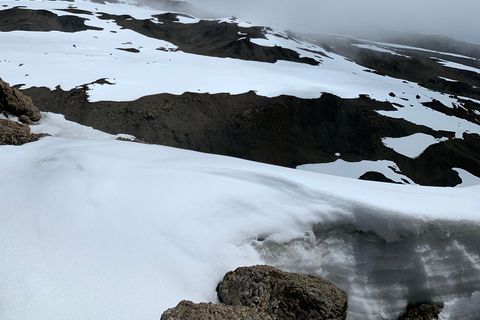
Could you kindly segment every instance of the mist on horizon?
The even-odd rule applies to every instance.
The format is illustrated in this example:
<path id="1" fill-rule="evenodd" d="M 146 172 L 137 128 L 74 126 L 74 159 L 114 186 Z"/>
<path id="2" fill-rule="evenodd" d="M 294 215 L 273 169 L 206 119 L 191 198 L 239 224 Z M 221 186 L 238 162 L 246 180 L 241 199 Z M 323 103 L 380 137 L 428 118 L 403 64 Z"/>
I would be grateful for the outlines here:
<path id="1" fill-rule="evenodd" d="M 399 1 L 377 0 L 282 0 L 246 0 L 242 1 L 224 0 L 185 0 L 197 7 L 219 16 L 234 16 L 255 24 L 264 25 L 305 33 L 321 33 L 355 35 L 373 34 L 378 31 L 405 31 L 436 35 L 443 35 L 463 41 L 480 44 L 480 0 L 461 0 L 454 2 L 442 0 L 405 0 Z M 143 0 L 148 1 L 166 2 L 164 0 Z"/>

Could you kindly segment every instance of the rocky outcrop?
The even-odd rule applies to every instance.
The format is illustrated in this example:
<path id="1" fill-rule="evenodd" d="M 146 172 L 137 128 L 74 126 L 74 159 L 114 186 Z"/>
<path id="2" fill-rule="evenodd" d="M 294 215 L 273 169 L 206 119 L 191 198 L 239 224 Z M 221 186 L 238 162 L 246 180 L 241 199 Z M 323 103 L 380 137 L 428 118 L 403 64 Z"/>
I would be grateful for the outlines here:
<path id="1" fill-rule="evenodd" d="M 252 307 L 272 315 L 278 319 L 306 320 L 319 319 L 346 319 L 347 314 L 348 300 L 346 293 L 331 283 L 318 277 L 300 274 L 284 272 L 269 266 L 255 266 L 251 267 L 243 267 L 226 274 L 222 283 L 218 286 L 217 291 L 220 301 L 226 304 L 237 306 L 245 306 Z"/>
<path id="2" fill-rule="evenodd" d="M 274 318 L 267 314 L 259 311 L 253 308 L 238 306 L 231 306 L 223 304 L 203 303 L 196 304 L 190 301 L 183 300 L 175 307 L 167 310 L 161 315 L 161 320 L 201 320 L 205 319 L 214 320 L 274 320 Z"/>
<path id="3" fill-rule="evenodd" d="M 36 141 L 40 138 L 45 136 L 48 134 L 34 134 L 30 133 L 30 128 L 28 125 L 5 119 L 0 119 L 0 145 L 21 145 L 30 142 Z"/>
<path id="4" fill-rule="evenodd" d="M 35 10 L 18 7 L 0 10 L 0 31 L 6 32 L 18 30 L 31 31 L 50 31 L 75 32 L 87 30 L 101 30 L 101 28 L 93 27 L 85 25 L 86 19 L 71 15 L 62 15 L 60 16 L 47 10 Z"/>
<path id="5" fill-rule="evenodd" d="M 0 78 L 0 113 L 6 111 L 18 117 L 22 123 L 17 122 L 7 119 L 0 119 L 0 145 L 21 145 L 25 143 L 36 141 L 40 138 L 45 136 L 48 134 L 31 134 L 29 124 L 33 124 L 33 121 L 38 121 L 41 117 L 40 111 L 35 106 L 30 98 L 15 88 L 10 87 L 8 83 L 4 81 Z"/>
<path id="6" fill-rule="evenodd" d="M 19 117 L 26 115 L 31 121 L 36 121 L 40 120 L 41 116 L 40 112 L 34 105 L 30 97 L 25 95 L 16 88 L 11 88 L 9 84 L 0 78 L 0 113 L 3 110 L 7 111 Z M 23 121 L 28 121 L 25 117 Z"/>
<path id="7" fill-rule="evenodd" d="M 320 320 L 324 319 L 337 320 L 346 319 L 348 303 L 347 294 L 330 282 L 314 276 L 284 272 L 273 267 L 262 265 L 247 267 L 242 267 L 227 273 L 217 288 L 217 293 L 222 304 L 202 303 L 196 304 L 190 301 L 182 301 L 175 307 L 167 310 L 161 315 L 161 320 L 274 320 Z"/>

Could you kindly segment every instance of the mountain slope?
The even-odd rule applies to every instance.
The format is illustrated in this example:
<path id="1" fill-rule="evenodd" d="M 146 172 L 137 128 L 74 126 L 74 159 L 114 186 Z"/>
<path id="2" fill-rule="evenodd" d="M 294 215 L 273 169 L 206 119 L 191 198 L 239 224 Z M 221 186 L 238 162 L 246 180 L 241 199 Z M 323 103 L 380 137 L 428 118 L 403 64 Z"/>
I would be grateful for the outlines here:
<path id="1" fill-rule="evenodd" d="M 473 134 L 480 134 L 480 95 L 478 87 L 480 80 L 480 50 L 476 46 L 448 40 L 443 47 L 439 41 L 425 41 L 424 48 L 404 45 L 420 43 L 396 37 L 398 44 L 334 36 L 303 36 L 248 24 L 237 19 L 201 20 L 186 14 L 160 12 L 130 4 L 98 4 L 87 2 L 53 2 L 47 3 L 14 1 L 12 6 L 25 5 L 25 8 L 13 8 L 6 4 L 0 29 L 11 31 L 2 33 L 3 42 L 9 44 L 3 53 L 2 76 L 12 84 L 23 84 L 22 88 L 46 86 L 54 91 L 32 88 L 25 91 L 42 110 L 63 113 L 70 119 L 113 133 L 130 133 L 145 141 L 288 166 L 343 161 L 391 161 L 396 169 L 388 172 L 388 176 L 397 175 L 396 171 L 409 178 L 402 180 L 399 175 L 394 181 L 427 185 L 458 186 L 467 175 L 479 176 L 479 158 L 460 147 L 465 134 L 472 148 L 479 148 Z M 424 161 L 411 159 L 382 143 L 384 138 L 402 138 L 417 133 L 428 134 L 439 141 L 434 157 L 425 154 Z M 182 96 L 159 95 L 136 100 L 142 96 L 165 93 L 180 94 L 185 92 L 241 94 L 253 90 L 260 96 L 247 95 L 247 101 L 241 96 L 223 95 L 221 99 L 211 96 L 194 95 Z M 316 119 L 312 112 L 322 115 L 326 110 L 344 110 L 338 105 L 352 105 L 355 115 Z M 55 17 L 67 21 L 82 20 L 75 32 L 65 32 L 65 24 L 48 22 Z M 263 123 L 271 116 L 279 117 L 274 131 Z M 379 164 L 373 175 L 366 172 L 355 177 L 375 177 L 387 167 Z M 19 30 L 44 30 L 44 25 L 57 26 L 56 31 L 31 33 Z M 334 94 L 346 102 L 319 98 L 323 92 Z M 306 118 L 315 132 L 304 130 L 303 123 Z M 437 152 L 450 155 L 439 163 Z M 205 113 L 203 104 L 209 105 L 213 112 Z M 170 112 L 173 105 L 178 112 L 174 115 Z M 461 178 L 454 168 L 462 169 Z M 277 105 L 286 105 L 283 112 Z M 284 93 L 292 97 L 279 98 Z M 301 105 L 312 105 L 304 110 Z M 450 142 L 441 141 L 456 138 Z M 29 24 L 22 23 L 28 18 Z"/>
<path id="2" fill-rule="evenodd" d="M 5 1 L 0 8 L 0 77 L 23 90 L 43 112 L 41 120 L 30 127 L 33 134 L 46 133 L 53 135 L 19 147 L 0 147 L 0 319 L 108 319 L 155 318 L 182 299 L 216 302 L 215 288 L 225 272 L 240 266 L 263 263 L 289 271 L 315 274 L 333 282 L 349 294 L 349 319 L 395 319 L 410 305 L 427 302 L 443 306 L 442 319 L 478 319 L 480 312 L 479 228 L 480 142 L 480 52 L 476 46 L 436 37 L 398 35 L 376 40 L 327 35 L 302 35 L 249 24 L 236 18 L 202 19 L 188 13 L 155 10 L 130 1 Z M 153 145 L 115 141 L 117 134 L 130 134 Z M 0 119 L 20 120 L 8 112 L 0 112 Z M 193 151 L 211 152 L 260 162 L 254 162 Z M 71 120 L 104 131 L 100 132 L 65 119 Z M 452 185 L 458 188 L 419 187 Z"/>

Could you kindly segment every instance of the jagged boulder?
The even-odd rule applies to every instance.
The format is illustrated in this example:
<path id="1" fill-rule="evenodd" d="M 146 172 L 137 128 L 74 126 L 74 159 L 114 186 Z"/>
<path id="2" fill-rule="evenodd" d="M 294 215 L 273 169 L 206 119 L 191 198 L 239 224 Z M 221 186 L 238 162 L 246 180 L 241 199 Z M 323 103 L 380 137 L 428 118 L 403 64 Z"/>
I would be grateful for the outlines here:
<path id="1" fill-rule="evenodd" d="M 176 307 L 168 309 L 161 315 L 161 320 L 241 320 L 275 320 L 270 315 L 252 308 L 240 306 L 229 306 L 224 304 L 202 303 L 195 304 L 194 302 L 183 300 Z"/>
<path id="2" fill-rule="evenodd" d="M 25 115 L 32 121 L 36 121 L 40 120 L 41 116 L 40 112 L 34 105 L 30 97 L 25 95 L 16 88 L 12 88 L 8 83 L 4 81 L 0 78 L 0 112 L 3 110 L 7 111 L 19 117 Z"/>
<path id="3" fill-rule="evenodd" d="M 30 128 L 28 125 L 5 119 L 0 119 L 0 145 L 21 145 L 25 143 L 36 141 L 40 138 L 45 136 L 49 134 L 30 134 Z"/>
<path id="4" fill-rule="evenodd" d="M 284 272 L 269 266 L 240 267 L 232 272 L 228 272 L 217 288 L 218 297 L 222 303 L 234 306 L 243 306 L 255 308 L 268 314 L 277 319 L 289 320 L 340 319 L 346 319 L 348 303 L 347 294 L 331 283 L 318 277 L 300 274 Z"/>

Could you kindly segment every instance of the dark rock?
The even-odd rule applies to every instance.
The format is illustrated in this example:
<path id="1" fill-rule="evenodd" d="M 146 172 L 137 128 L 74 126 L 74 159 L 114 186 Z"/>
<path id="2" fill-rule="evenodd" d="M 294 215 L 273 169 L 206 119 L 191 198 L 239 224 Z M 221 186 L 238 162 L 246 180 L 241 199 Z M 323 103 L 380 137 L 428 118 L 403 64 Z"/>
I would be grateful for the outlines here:
<path id="1" fill-rule="evenodd" d="M 402 173 L 406 175 L 416 182 L 423 185 L 442 186 L 455 186 L 461 183 L 462 181 L 457 172 L 451 168 L 461 168 L 480 178 L 480 139 L 475 139 L 475 134 L 471 135 L 465 134 L 466 139 L 452 139 L 431 145 L 417 158 L 407 162 L 397 162 L 398 166 Z"/>
<path id="2" fill-rule="evenodd" d="M 141 51 L 135 48 L 117 48 L 115 49 L 120 50 L 133 53 L 138 53 Z"/>
<path id="3" fill-rule="evenodd" d="M 218 57 L 226 57 L 238 59 L 274 63 L 279 60 L 283 60 L 314 65 L 320 64 L 317 60 L 307 57 L 301 57 L 299 53 L 291 49 L 277 46 L 272 47 L 262 46 L 250 41 L 251 38 L 265 38 L 264 28 L 258 27 L 241 27 L 234 23 L 230 23 L 207 20 L 202 20 L 196 23 L 183 24 L 174 22 L 178 19 L 179 14 L 168 13 L 166 14 L 152 15 L 163 23 L 157 24 L 149 19 L 143 20 L 139 20 L 127 15 L 115 15 L 103 13 L 98 18 L 108 20 L 114 20 L 120 27 L 134 31 L 148 37 L 167 41 L 177 46 L 182 51 L 189 53 Z"/>
<path id="4" fill-rule="evenodd" d="M 368 171 L 358 178 L 361 180 L 365 180 L 381 182 L 396 183 L 398 183 L 386 177 L 381 173 L 372 171 Z"/>
<path id="5" fill-rule="evenodd" d="M 36 121 L 40 120 L 41 116 L 40 112 L 34 105 L 30 97 L 25 95 L 16 88 L 12 88 L 9 84 L 5 82 L 0 78 L 0 111 L 2 109 L 20 117 L 20 116 L 25 115 L 32 121 Z"/>
<path id="6" fill-rule="evenodd" d="M 241 267 L 232 272 L 228 272 L 217 288 L 217 292 L 221 302 L 235 306 L 244 306 L 256 308 L 269 314 L 278 319 L 288 320 L 339 319 L 346 319 L 348 303 L 347 294 L 328 281 L 313 276 L 284 272 L 269 266 Z"/>
<path id="7" fill-rule="evenodd" d="M 183 300 L 175 307 L 167 310 L 161 315 L 161 320 L 274 320 L 274 318 L 263 312 L 255 310 L 257 309 L 241 306 L 229 306 L 224 304 L 202 303 L 196 304 L 190 301 Z"/>
<path id="8" fill-rule="evenodd" d="M 442 308 L 432 304 L 418 304 L 416 305 L 408 306 L 406 312 L 397 319 L 400 320 L 429 320 L 438 319 L 439 315 L 442 310 Z"/>
<path id="9" fill-rule="evenodd" d="M 0 145 L 21 145 L 30 142 L 36 141 L 43 137 L 48 135 L 46 134 L 30 134 L 30 126 L 10 120 L 0 119 Z"/>
<path id="10" fill-rule="evenodd" d="M 35 10 L 18 7 L 13 8 L 0 11 L 0 31 L 6 32 L 18 30 L 31 31 L 52 31 L 75 32 L 87 30 L 102 30 L 102 28 L 91 27 L 84 24 L 86 19 L 71 15 L 65 15 L 59 16 L 47 10 Z"/>
<path id="11" fill-rule="evenodd" d="M 480 159 L 477 142 L 444 142 L 431 146 L 417 159 L 407 158 L 382 144 L 382 137 L 403 137 L 419 132 L 438 138 L 446 137 L 454 140 L 454 132 L 438 131 L 403 120 L 380 115 L 376 110 L 395 110 L 391 103 L 374 100 L 365 95 L 355 99 L 343 99 L 327 93 L 316 99 L 304 99 L 284 95 L 270 98 L 257 95 L 253 92 L 235 95 L 223 93 L 214 94 L 185 93 L 180 95 L 160 94 L 143 97 L 137 100 L 124 102 L 109 101 L 89 102 L 87 85 L 68 91 L 64 91 L 59 87 L 54 90 L 34 87 L 21 91 L 31 97 L 40 110 L 61 113 L 68 119 L 112 134 L 127 133 L 147 142 L 198 151 L 218 154 L 289 167 L 295 167 L 301 164 L 334 162 L 337 158 L 334 153 L 341 153 L 343 160 L 352 162 L 364 160 L 389 160 L 395 162 L 402 173 L 418 184 L 437 186 L 451 186 L 462 182 L 452 167 L 458 167 L 478 176 Z M 94 83 L 103 83 L 101 79 Z"/>
<path id="12" fill-rule="evenodd" d="M 137 138 L 128 138 L 122 137 L 118 137 L 115 139 L 119 141 L 132 142 L 144 144 L 148 144 L 148 143 Z"/>

